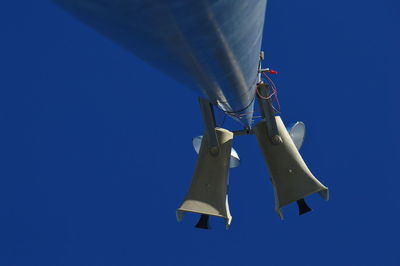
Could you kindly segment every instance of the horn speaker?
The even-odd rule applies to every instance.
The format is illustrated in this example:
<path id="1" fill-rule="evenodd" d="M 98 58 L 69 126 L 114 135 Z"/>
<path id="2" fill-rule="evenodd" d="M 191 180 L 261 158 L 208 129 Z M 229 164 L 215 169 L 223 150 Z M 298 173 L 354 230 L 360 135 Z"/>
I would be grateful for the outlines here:
<path id="1" fill-rule="evenodd" d="M 225 218 L 226 227 L 229 228 L 232 218 L 230 214 L 227 197 L 228 187 L 228 178 L 233 137 L 233 133 L 223 128 L 216 128 L 215 131 L 220 145 L 218 153 L 211 152 L 208 144 L 207 135 L 203 137 L 191 185 L 187 194 L 183 202 L 177 211 L 177 220 L 181 221 L 185 212 L 190 212 L 202 214 L 202 215 L 196 227 L 208 229 L 208 216 L 213 216 Z"/>
<path id="2" fill-rule="evenodd" d="M 280 116 L 275 116 L 278 132 L 284 142 L 280 143 L 273 143 L 267 135 L 266 121 L 262 121 L 255 126 L 255 133 L 269 170 L 274 189 L 275 199 L 275 210 L 282 220 L 283 218 L 281 208 L 293 202 L 297 202 L 300 214 L 310 211 L 303 199 L 307 196 L 317 192 L 326 200 L 328 200 L 328 188 L 315 178 L 305 163 L 288 132 Z"/>

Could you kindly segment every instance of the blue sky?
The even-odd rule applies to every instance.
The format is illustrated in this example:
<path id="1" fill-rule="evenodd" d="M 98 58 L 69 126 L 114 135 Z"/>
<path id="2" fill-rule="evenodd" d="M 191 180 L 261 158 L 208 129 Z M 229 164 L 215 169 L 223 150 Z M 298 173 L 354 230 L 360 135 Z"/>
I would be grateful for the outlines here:
<path id="1" fill-rule="evenodd" d="M 398 196 L 399 178 L 399 90 L 400 4 L 394 0 L 372 1 L 279 1 L 271 0 L 268 4 L 263 46 L 269 65 L 280 72 L 274 79 L 278 88 L 284 122 L 305 121 L 307 134 L 301 153 L 313 172 L 330 189 L 331 199 L 326 203 L 317 196 L 311 196 L 308 201 L 314 211 L 299 218 L 295 206 L 284 208 L 286 220 L 282 221 L 275 215 L 272 189 L 261 153 L 254 137 L 238 137 L 234 144 L 242 159 L 242 166 L 231 171 L 229 200 L 233 221 L 229 231 L 225 231 L 222 220 L 211 220 L 213 230 L 205 231 L 192 228 L 198 217 L 188 215 L 181 224 L 176 222 L 175 213 L 189 186 L 196 158 L 191 146 L 191 138 L 202 133 L 202 123 L 195 94 L 143 62 L 46 1 L 5 1 L 0 10 L 0 226 L 0 265 L 322 265 L 400 265 L 399 245 L 400 201 Z"/>

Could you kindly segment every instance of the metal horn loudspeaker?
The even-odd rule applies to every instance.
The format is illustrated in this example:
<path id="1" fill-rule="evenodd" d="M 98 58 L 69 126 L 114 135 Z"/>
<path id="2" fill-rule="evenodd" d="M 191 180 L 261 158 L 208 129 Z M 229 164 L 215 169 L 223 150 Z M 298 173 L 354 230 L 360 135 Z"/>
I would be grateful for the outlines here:
<path id="1" fill-rule="evenodd" d="M 215 130 L 219 144 L 219 150 L 215 151 L 209 148 L 207 134 L 202 139 L 200 150 L 190 188 L 183 202 L 177 211 L 177 220 L 181 221 L 185 212 L 192 212 L 202 214 L 202 217 L 196 227 L 201 228 L 208 228 L 208 216 L 215 216 L 225 218 L 226 227 L 229 228 L 232 218 L 229 210 L 227 194 L 228 190 L 228 179 L 231 153 L 233 133 L 223 128 L 216 128 Z"/>
<path id="2" fill-rule="evenodd" d="M 275 195 L 275 209 L 278 215 L 283 219 L 281 208 L 293 202 L 297 202 L 300 208 L 305 209 L 309 207 L 304 206 L 304 197 L 318 192 L 325 200 L 328 200 L 328 188 L 316 179 L 308 168 L 295 145 L 280 117 L 275 115 L 277 128 L 279 135 L 282 139 L 282 143 L 273 143 L 268 136 L 265 121 L 260 122 L 255 128 L 255 133 L 266 162 L 268 166 Z M 302 210 L 299 211 L 301 215 Z"/>

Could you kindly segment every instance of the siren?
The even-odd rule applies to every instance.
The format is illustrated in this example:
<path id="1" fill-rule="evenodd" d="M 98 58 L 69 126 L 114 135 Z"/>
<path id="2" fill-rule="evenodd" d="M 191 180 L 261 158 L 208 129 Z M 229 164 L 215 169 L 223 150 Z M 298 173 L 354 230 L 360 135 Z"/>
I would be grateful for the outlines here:
<path id="1" fill-rule="evenodd" d="M 262 121 L 256 125 L 254 129 L 256 136 L 262 151 L 270 173 L 272 183 L 274 188 L 275 200 L 275 210 L 282 220 L 283 218 L 282 207 L 297 201 L 300 215 L 311 210 L 304 201 L 305 197 L 318 192 L 325 200 L 328 200 L 328 188 L 315 178 L 305 163 L 298 150 L 301 146 L 304 135 L 305 129 L 304 125 L 298 124 L 297 129 L 292 128 L 292 137 L 288 132 L 280 116 L 275 116 L 275 119 L 278 133 L 282 140 L 280 143 L 274 142 L 268 136 L 266 122 Z M 302 142 L 295 144 L 296 137 Z M 295 133 L 299 133 L 297 136 Z"/>
<path id="2" fill-rule="evenodd" d="M 209 216 L 213 216 L 220 217 L 225 219 L 226 228 L 228 229 L 231 223 L 232 218 L 229 209 L 227 193 L 228 191 L 228 179 L 232 148 L 233 133 L 223 128 L 215 128 L 215 132 L 219 143 L 219 148 L 217 153 L 209 148 L 207 134 L 202 138 L 195 169 L 190 188 L 183 202 L 176 212 L 178 221 L 182 221 L 185 212 L 190 212 L 202 214 L 196 228 L 209 229 L 208 220 Z"/>

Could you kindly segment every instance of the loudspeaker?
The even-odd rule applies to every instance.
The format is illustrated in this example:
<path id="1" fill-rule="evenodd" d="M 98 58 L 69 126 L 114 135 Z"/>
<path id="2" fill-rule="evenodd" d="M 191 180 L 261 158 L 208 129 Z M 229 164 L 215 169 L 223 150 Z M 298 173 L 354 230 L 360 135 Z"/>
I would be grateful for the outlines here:
<path id="1" fill-rule="evenodd" d="M 226 227 L 228 229 L 232 219 L 229 209 L 227 196 L 228 188 L 228 179 L 231 153 L 233 133 L 223 128 L 215 128 L 218 140 L 220 146 L 217 153 L 210 151 L 206 134 L 202 139 L 200 150 L 190 188 L 183 202 L 176 212 L 178 221 L 181 221 L 185 212 L 191 212 L 198 213 L 203 215 L 199 222 L 197 227 L 204 228 L 208 228 L 208 218 L 204 215 L 221 217 L 225 219 Z"/>
<path id="2" fill-rule="evenodd" d="M 281 208 L 293 202 L 298 202 L 300 214 L 307 212 L 309 208 L 305 204 L 302 199 L 307 196 L 317 192 L 326 200 L 328 200 L 328 188 L 316 179 L 305 163 L 288 132 L 280 116 L 275 116 L 277 126 L 279 135 L 282 139 L 283 143 L 273 143 L 267 133 L 266 121 L 262 121 L 256 125 L 254 129 L 255 133 L 269 170 L 274 189 L 275 199 L 275 210 L 282 220 L 283 218 Z"/>

